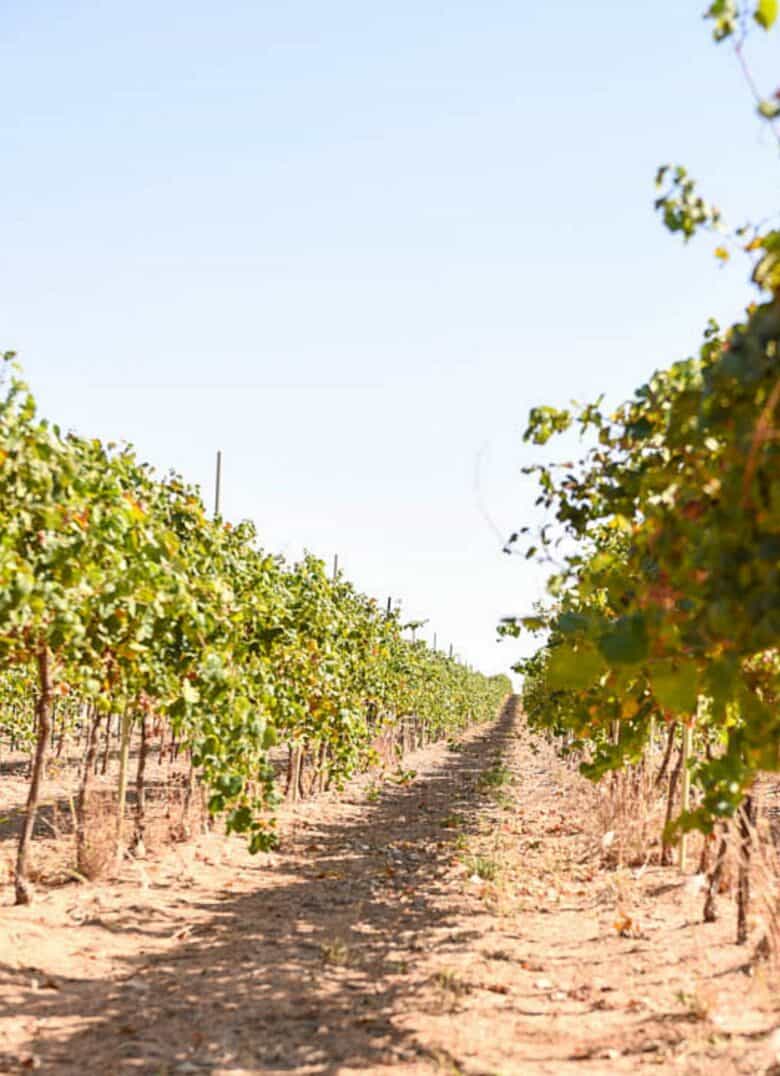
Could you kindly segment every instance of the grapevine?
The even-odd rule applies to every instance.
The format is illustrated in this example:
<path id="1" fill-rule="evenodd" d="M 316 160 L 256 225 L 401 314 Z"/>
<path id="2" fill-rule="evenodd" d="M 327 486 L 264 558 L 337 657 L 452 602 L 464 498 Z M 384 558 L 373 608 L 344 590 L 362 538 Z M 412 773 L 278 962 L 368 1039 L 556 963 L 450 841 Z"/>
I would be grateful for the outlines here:
<path id="1" fill-rule="evenodd" d="M 669 810 L 664 846 L 692 829 L 708 835 L 740 815 L 741 833 L 752 817 L 752 792 L 760 773 L 780 771 L 780 377 L 780 231 L 742 227 L 731 238 L 752 262 L 752 280 L 758 292 L 741 321 L 724 329 L 711 320 L 698 353 L 657 371 L 624 403 L 608 414 L 602 401 L 568 408 L 538 407 L 531 411 L 525 439 L 538 445 L 577 427 L 587 446 L 578 462 L 528 467 L 541 487 L 538 502 L 552 518 L 526 551 L 528 556 L 549 564 L 553 550 L 567 549 L 549 583 L 551 600 L 532 615 L 506 620 L 504 633 L 543 632 L 547 638 L 536 654 L 517 668 L 525 674 L 524 703 L 530 723 L 563 737 L 568 747 L 584 752 L 583 772 L 593 779 L 642 763 L 659 727 L 670 728 L 669 751 L 681 728 L 680 764 L 685 788 L 690 775 L 694 791 L 676 814 Z M 667 229 L 689 239 L 702 229 L 722 233 L 722 214 L 699 196 L 685 168 L 663 166 L 656 177 L 660 193 L 656 206 Z M 717 41 L 737 35 L 741 51 L 750 12 L 744 5 L 717 2 L 710 9 Z M 768 31 L 777 13 L 772 5 L 758 4 L 754 21 Z M 778 112 L 763 103 L 758 112 L 770 124 Z M 714 252 L 720 261 L 729 256 L 721 242 Z M 531 531 L 525 528 L 512 537 L 513 546 Z M 743 904 L 738 940 L 745 941 Z"/>
<path id="2" fill-rule="evenodd" d="M 407 641 L 399 612 L 383 610 L 340 575 L 330 579 L 321 560 L 309 555 L 294 565 L 260 548 L 253 525 L 208 518 L 198 493 L 175 474 L 160 479 L 130 450 L 67 434 L 40 416 L 11 353 L 4 356 L 4 394 L 0 403 L 0 692 L 3 705 L 0 733 L 13 747 L 33 749 L 28 800 L 14 877 L 18 904 L 30 901 L 29 854 L 44 769 L 55 735 L 58 753 L 66 740 L 84 732 L 86 757 L 77 807 L 77 854 L 84 855 L 87 799 L 102 727 L 121 726 L 116 828 L 117 854 L 143 845 L 145 771 L 153 729 L 189 753 L 191 787 L 201 785 L 211 813 L 224 818 L 228 831 L 246 834 L 252 852 L 274 843 L 273 808 L 277 796 L 268 752 L 277 744 L 287 744 L 296 767 L 287 789 L 298 794 L 304 758 L 317 767 L 320 785 L 336 783 L 375 760 L 372 745 L 379 735 L 410 725 L 421 743 L 494 716 L 511 687 L 508 677 L 484 677 L 419 642 Z M 129 842 L 126 806 L 132 737 L 139 738 L 134 834 Z"/>

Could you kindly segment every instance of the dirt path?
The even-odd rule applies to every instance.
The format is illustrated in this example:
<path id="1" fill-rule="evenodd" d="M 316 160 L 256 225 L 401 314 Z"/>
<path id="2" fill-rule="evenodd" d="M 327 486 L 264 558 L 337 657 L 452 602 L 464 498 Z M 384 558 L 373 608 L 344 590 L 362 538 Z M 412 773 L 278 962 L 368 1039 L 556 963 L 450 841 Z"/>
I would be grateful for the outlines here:
<path id="1" fill-rule="evenodd" d="M 284 815 L 282 850 L 251 859 L 238 841 L 213 836 L 170 851 L 154 862 L 130 864 L 120 882 L 53 889 L 32 909 L 0 908 L 0 1071 L 82 1076 L 283 1073 L 403 1073 L 498 1074 L 655 1072 L 780 1074 L 779 1016 L 769 983 L 743 974 L 745 951 L 731 944 L 734 923 L 697 924 L 701 895 L 673 870 L 603 871 L 598 868 L 590 819 L 597 806 L 595 792 L 549 753 L 529 743 L 508 715 L 453 750 L 441 744 L 417 753 L 403 763 L 417 774 L 406 783 L 356 781 L 339 800 L 329 796 L 301 805 Z"/>

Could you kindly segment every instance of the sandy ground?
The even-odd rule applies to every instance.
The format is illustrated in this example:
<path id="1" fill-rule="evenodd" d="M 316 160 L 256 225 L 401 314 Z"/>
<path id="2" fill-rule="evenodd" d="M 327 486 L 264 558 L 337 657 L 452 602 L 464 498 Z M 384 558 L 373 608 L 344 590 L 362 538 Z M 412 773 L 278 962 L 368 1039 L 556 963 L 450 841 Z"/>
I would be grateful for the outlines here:
<path id="1" fill-rule="evenodd" d="M 240 841 L 213 834 L 126 865 L 119 880 L 45 888 L 31 908 L 14 908 L 6 886 L 0 911 L 0 1073 L 247 1076 L 251 1073 L 510 1074 L 627 1073 L 780 1074 L 780 1000 L 769 970 L 745 974 L 746 950 L 733 944 L 733 909 L 724 901 L 724 918 L 715 925 L 700 924 L 700 880 L 667 868 L 602 869 L 593 824 L 598 795 L 545 747 L 536 747 L 509 713 L 494 724 L 471 734 L 455 750 L 441 743 L 407 757 L 408 783 L 361 778 L 339 798 L 330 794 L 284 810 L 280 851 L 250 858 Z"/>

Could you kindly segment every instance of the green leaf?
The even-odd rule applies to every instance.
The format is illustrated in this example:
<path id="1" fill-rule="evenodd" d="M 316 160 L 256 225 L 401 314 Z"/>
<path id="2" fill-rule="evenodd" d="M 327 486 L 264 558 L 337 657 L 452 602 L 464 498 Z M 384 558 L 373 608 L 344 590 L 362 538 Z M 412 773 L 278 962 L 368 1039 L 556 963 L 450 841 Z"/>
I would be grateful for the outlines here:
<path id="1" fill-rule="evenodd" d="M 168 711 L 169 716 L 173 719 L 183 718 L 187 712 L 187 705 L 185 699 L 180 697 L 169 706 Z"/>
<path id="2" fill-rule="evenodd" d="M 738 11 L 735 0 L 714 0 L 705 16 L 714 20 L 716 25 L 713 31 L 713 35 L 716 41 L 722 41 L 733 33 L 736 28 Z"/>
<path id="3" fill-rule="evenodd" d="M 233 798 L 239 795 L 243 790 L 244 781 L 240 774 L 223 774 L 218 779 L 217 784 L 220 794 L 227 798 Z"/>
<path id="4" fill-rule="evenodd" d="M 595 648 L 590 643 L 584 643 L 576 646 L 566 644 L 554 648 L 550 654 L 547 671 L 548 686 L 553 690 L 580 690 L 590 687 L 606 670 L 605 664 Z"/>
<path id="5" fill-rule="evenodd" d="M 248 806 L 242 806 L 232 811 L 228 817 L 226 824 L 228 832 L 244 833 L 248 830 L 252 821 L 252 812 Z"/>
<path id="6" fill-rule="evenodd" d="M 718 717 L 722 717 L 725 713 L 726 707 L 734 698 L 739 678 L 739 668 L 735 662 L 720 659 L 710 662 L 706 669 L 704 691 L 710 700 L 710 705 Z"/>
<path id="7" fill-rule="evenodd" d="M 558 618 L 556 625 L 557 629 L 566 635 L 576 634 L 585 631 L 588 625 L 588 619 L 581 614 L 568 611 L 561 614 Z"/>
<path id="8" fill-rule="evenodd" d="M 274 833 L 264 829 L 258 829 L 251 835 L 249 846 L 249 853 L 254 855 L 262 851 L 270 851 L 274 849 L 278 846 L 278 839 Z"/>
<path id="9" fill-rule="evenodd" d="M 620 617 L 599 640 L 599 649 L 606 660 L 611 664 L 636 664 L 642 662 L 647 656 L 649 647 L 646 624 L 642 615 Z"/>
<path id="10" fill-rule="evenodd" d="M 695 711 L 700 688 L 698 668 L 693 662 L 685 661 L 677 664 L 668 661 L 656 663 L 650 670 L 650 681 L 653 693 L 660 706 L 676 715 L 689 715 Z"/>
<path id="11" fill-rule="evenodd" d="M 756 22 L 767 30 L 771 29 L 777 18 L 778 14 L 778 0 L 758 0 L 754 16 Z"/>

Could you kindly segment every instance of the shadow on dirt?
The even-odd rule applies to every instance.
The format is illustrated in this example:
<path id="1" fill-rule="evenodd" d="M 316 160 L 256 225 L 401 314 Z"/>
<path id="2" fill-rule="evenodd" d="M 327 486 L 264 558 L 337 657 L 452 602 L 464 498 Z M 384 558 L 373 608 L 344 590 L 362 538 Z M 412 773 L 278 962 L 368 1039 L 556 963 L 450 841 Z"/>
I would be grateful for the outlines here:
<path id="1" fill-rule="evenodd" d="M 416 955 L 451 923 L 437 899 L 444 883 L 438 878 L 452 859 L 452 837 L 473 831 L 487 799 L 477 786 L 480 773 L 496 762 L 513 731 L 514 717 L 511 705 L 493 725 L 449 756 L 439 768 L 405 787 L 386 784 L 377 803 L 361 803 L 356 821 L 314 825 L 296 838 L 296 852 L 306 859 L 291 864 L 283 851 L 272 871 L 280 875 L 278 884 L 239 897 L 229 893 L 200 907 L 210 919 L 193 927 L 187 940 L 171 951 L 126 961 L 120 978 L 104 982 L 67 980 L 27 994 L 21 1017 L 47 1022 L 29 1044 L 39 1073 L 59 1075 L 141 1073 L 145 1076 L 218 1070 L 337 1074 L 348 1068 L 364 1070 L 425 1055 L 425 1048 L 398 1024 L 398 1015 L 415 1010 L 416 987 L 409 977 Z M 0 1072 L 23 1071 L 20 1058 L 0 1056 Z"/>

